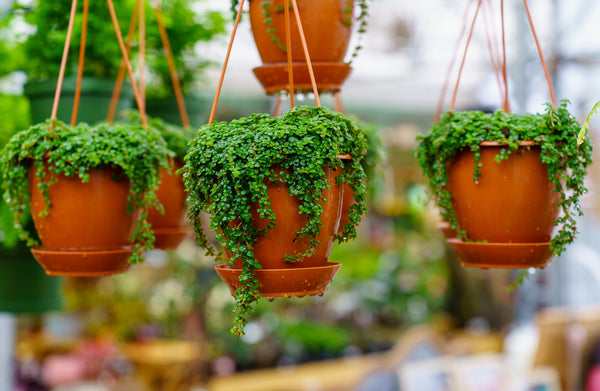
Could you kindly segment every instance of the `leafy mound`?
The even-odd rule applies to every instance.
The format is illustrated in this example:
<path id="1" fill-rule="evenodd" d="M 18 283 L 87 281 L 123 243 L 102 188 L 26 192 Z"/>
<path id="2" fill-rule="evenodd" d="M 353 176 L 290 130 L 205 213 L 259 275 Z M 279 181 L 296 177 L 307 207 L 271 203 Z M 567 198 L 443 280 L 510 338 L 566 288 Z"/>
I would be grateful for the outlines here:
<path id="1" fill-rule="evenodd" d="M 146 210 L 150 207 L 157 207 L 158 203 L 154 190 L 157 188 L 159 168 L 167 166 L 167 150 L 165 142 L 156 131 L 139 126 L 101 123 L 91 127 L 83 122 L 73 127 L 55 120 L 55 128 L 51 129 L 52 119 L 15 134 L 8 142 L 0 155 L 0 167 L 4 188 L 4 198 L 12 213 L 21 237 L 31 246 L 37 245 L 37 241 L 32 238 L 19 223 L 27 210 L 31 196 L 28 189 L 28 172 L 31 167 L 36 170 L 36 175 L 43 179 L 45 175 L 46 167 L 52 177 L 40 184 L 48 208 L 51 204 L 49 196 L 49 187 L 56 182 L 56 174 L 63 174 L 68 177 L 79 177 L 84 183 L 89 181 L 89 169 L 107 167 L 120 168 L 133 185 L 130 191 L 128 212 L 133 213 L 137 208 L 143 210 L 137 223 L 132 237 L 133 251 L 130 261 L 134 263 L 142 260 L 141 252 L 145 249 L 153 249 L 154 236 L 146 219 Z M 47 209 L 43 213 L 49 213 Z"/>
<path id="2" fill-rule="evenodd" d="M 182 169 L 184 181 L 191 200 L 188 216 L 194 225 L 198 243 L 215 255 L 202 229 L 200 215 L 203 210 L 211 214 L 210 228 L 218 232 L 217 239 L 233 255 L 229 261 L 231 265 L 238 259 L 242 260 L 243 271 L 240 277 L 242 285 L 236 292 L 236 317 L 233 333 L 241 336 L 248 316 L 253 310 L 253 304 L 260 296 L 254 270 L 262 268 L 253 253 L 253 246 L 261 235 L 266 235 L 275 225 L 275 217 L 267 193 L 267 184 L 280 182 L 287 185 L 289 194 L 298 198 L 300 212 L 307 216 L 306 225 L 296 232 L 300 237 L 310 238 L 310 244 L 303 254 L 287 254 L 285 260 L 297 261 L 311 254 L 318 242 L 316 238 L 320 231 L 323 193 L 329 186 L 324 170 L 327 166 L 344 169 L 338 181 L 349 184 L 353 191 L 355 203 L 350 209 L 348 222 L 338 240 L 346 240 L 356 237 L 356 227 L 365 211 L 365 175 L 360 163 L 366 146 L 364 135 L 355 124 L 342 115 L 324 108 L 298 107 L 278 118 L 266 114 L 257 114 L 229 122 L 221 122 L 200 128 L 197 137 L 192 141 Z M 266 229 L 258 229 L 252 223 L 251 205 L 257 205 L 260 216 L 268 221 Z M 344 164 L 338 156 L 343 154 L 352 156 Z"/>

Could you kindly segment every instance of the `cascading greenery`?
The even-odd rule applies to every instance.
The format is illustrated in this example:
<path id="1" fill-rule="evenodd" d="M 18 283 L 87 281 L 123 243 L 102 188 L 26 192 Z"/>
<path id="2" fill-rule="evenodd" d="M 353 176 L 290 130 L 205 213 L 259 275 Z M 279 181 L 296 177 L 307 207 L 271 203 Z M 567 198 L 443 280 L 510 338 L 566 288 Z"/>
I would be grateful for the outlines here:
<path id="1" fill-rule="evenodd" d="M 338 180 L 349 185 L 354 193 L 355 204 L 351 206 L 348 221 L 337 240 L 344 241 L 356 237 L 356 227 L 366 209 L 365 175 L 361 165 L 366 144 L 364 136 L 354 123 L 343 116 L 324 108 L 300 107 L 291 110 L 280 117 L 273 117 L 267 114 L 256 114 L 229 122 L 219 122 L 200 128 L 197 136 L 190 144 L 190 149 L 184 160 L 186 164 L 181 170 L 189 196 L 190 206 L 188 216 L 194 225 L 197 242 L 211 254 L 216 254 L 203 232 L 200 213 L 206 210 L 211 216 L 210 228 L 217 232 L 217 241 L 232 254 L 228 264 L 233 265 L 236 260 L 242 260 L 241 287 L 236 291 L 234 312 L 236 312 L 232 333 L 239 336 L 244 334 L 243 330 L 254 304 L 260 296 L 254 272 L 262 267 L 252 251 L 257 240 L 275 226 L 275 217 L 267 192 L 267 184 L 280 182 L 287 185 L 289 194 L 299 200 L 299 212 L 307 216 L 306 223 L 297 233 L 301 237 L 309 238 L 311 242 L 302 254 L 286 254 L 285 261 L 300 261 L 303 257 L 311 254 L 318 242 L 316 238 L 320 231 L 323 193 L 329 186 L 324 170 L 327 166 L 344 169 Z M 258 229 L 253 225 L 251 209 L 255 205 L 260 217 L 268 220 L 266 229 Z M 342 154 L 351 155 L 351 159 L 344 162 L 337 157 Z"/>
<path id="2" fill-rule="evenodd" d="M 84 183 L 89 181 L 89 171 L 94 168 L 111 167 L 121 169 L 124 176 L 132 182 L 129 198 L 128 212 L 132 213 L 138 209 L 142 210 L 131 239 L 132 245 L 132 255 L 128 261 L 134 263 L 142 261 L 142 250 L 153 248 L 154 237 L 146 218 L 146 211 L 151 207 L 160 207 L 154 191 L 157 187 L 159 168 L 166 168 L 168 151 L 165 142 L 155 130 L 145 129 L 140 126 L 102 123 L 92 126 L 82 123 L 72 127 L 54 119 L 54 128 L 51 129 L 52 119 L 18 133 L 11 138 L 0 153 L 0 171 L 4 188 L 4 198 L 12 213 L 22 240 L 27 240 L 29 247 L 38 244 L 19 223 L 27 210 L 31 196 L 28 187 L 28 170 L 33 169 L 38 178 L 42 178 L 41 187 L 47 207 L 43 214 L 50 213 L 49 189 L 57 180 L 56 175 L 63 174 L 68 177 L 79 177 Z"/>
<path id="3" fill-rule="evenodd" d="M 575 238 L 577 232 L 576 217 L 582 215 L 580 197 L 587 192 L 584 182 L 587 168 L 592 163 L 592 145 L 588 135 L 582 136 L 581 145 L 576 142 L 581 125 L 567 109 L 568 101 L 562 101 L 558 108 L 547 103 L 545 112 L 540 114 L 517 114 L 498 111 L 491 113 L 484 113 L 480 111 L 467 111 L 463 112 L 449 111 L 442 115 L 441 120 L 433 126 L 428 135 L 418 137 L 420 143 L 416 149 L 416 155 L 422 170 L 427 179 L 433 197 L 439 205 L 443 218 L 451 224 L 461 238 L 468 239 L 467 234 L 459 225 L 454 212 L 452 196 L 446 187 L 448 180 L 447 167 L 457 153 L 465 148 L 474 152 L 475 166 L 472 180 L 476 181 L 480 175 L 480 143 L 484 141 L 495 141 L 507 145 L 495 159 L 498 163 L 518 149 L 520 140 L 532 140 L 541 148 L 540 160 L 547 165 L 549 179 L 560 196 L 559 207 L 562 212 L 554 222 L 559 228 L 552 239 L 550 248 L 555 255 L 560 255 Z"/>

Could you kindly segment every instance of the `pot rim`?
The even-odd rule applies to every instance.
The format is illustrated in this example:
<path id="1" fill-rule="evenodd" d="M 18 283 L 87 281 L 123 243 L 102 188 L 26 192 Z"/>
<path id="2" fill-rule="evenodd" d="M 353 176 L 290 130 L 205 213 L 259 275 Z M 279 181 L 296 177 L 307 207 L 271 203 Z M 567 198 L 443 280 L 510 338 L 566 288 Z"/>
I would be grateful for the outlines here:
<path id="1" fill-rule="evenodd" d="M 479 144 L 479 145 L 483 147 L 501 147 L 506 146 L 509 144 L 495 141 L 484 141 Z M 521 140 L 518 145 L 522 147 L 527 146 L 535 146 L 537 145 L 535 141 L 531 140 Z"/>

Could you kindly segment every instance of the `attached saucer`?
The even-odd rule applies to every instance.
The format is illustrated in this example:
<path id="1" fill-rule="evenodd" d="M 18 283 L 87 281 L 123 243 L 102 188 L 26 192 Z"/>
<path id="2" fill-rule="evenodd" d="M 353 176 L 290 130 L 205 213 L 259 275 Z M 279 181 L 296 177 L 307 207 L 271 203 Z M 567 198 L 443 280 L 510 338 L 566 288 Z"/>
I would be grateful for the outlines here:
<path id="1" fill-rule="evenodd" d="M 78 276 L 82 277 L 105 276 L 124 272 L 128 270 L 130 266 L 128 260 L 131 255 L 131 247 L 111 250 L 83 251 L 59 251 L 47 250 L 41 247 L 31 248 L 32 254 L 44 269 L 47 275 L 54 276 Z"/>
<path id="2" fill-rule="evenodd" d="M 328 263 L 324 266 L 288 269 L 272 269 L 256 270 L 255 275 L 260 284 L 259 291 L 263 297 L 290 297 L 294 296 L 301 297 L 308 295 L 312 296 L 317 295 L 321 295 L 325 292 L 341 265 L 340 263 Z M 228 265 L 214 266 L 217 273 L 224 283 L 228 285 L 233 296 L 240 283 L 238 279 L 243 269 L 235 269 Z"/>
<path id="3" fill-rule="evenodd" d="M 339 91 L 341 87 L 351 72 L 351 66 L 342 62 L 312 62 L 312 66 L 317 86 L 320 91 Z M 267 94 L 274 94 L 280 91 L 288 89 L 288 78 L 287 63 L 271 63 L 253 69 L 254 74 L 265 89 Z M 297 62 L 292 64 L 292 69 L 294 77 L 294 89 L 312 91 L 312 86 L 306 62 Z"/>
<path id="4" fill-rule="evenodd" d="M 177 228 L 169 228 L 157 227 L 152 229 L 155 236 L 155 240 L 154 245 L 156 249 L 169 250 L 175 250 L 183 240 L 191 231 L 188 229 L 176 227 Z"/>
<path id="5" fill-rule="evenodd" d="M 447 242 L 460 260 L 462 266 L 485 268 L 519 269 L 532 267 L 537 268 L 545 268 L 553 256 L 549 242 L 533 243 L 488 243 L 466 242 L 460 239 L 454 238 L 447 238 Z"/>

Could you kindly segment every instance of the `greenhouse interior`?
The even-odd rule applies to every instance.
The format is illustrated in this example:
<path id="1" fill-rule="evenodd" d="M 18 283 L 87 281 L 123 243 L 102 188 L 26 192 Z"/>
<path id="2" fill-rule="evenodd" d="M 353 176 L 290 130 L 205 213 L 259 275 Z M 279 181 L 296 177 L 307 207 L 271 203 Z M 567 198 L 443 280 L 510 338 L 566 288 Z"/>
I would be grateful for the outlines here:
<path id="1" fill-rule="evenodd" d="M 600 2 L 589 0 L 60 0 L 0 0 L 0 391 L 600 391 L 600 240 L 600 170 L 595 162 L 600 119 Z"/>

